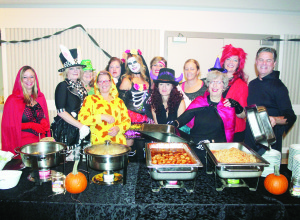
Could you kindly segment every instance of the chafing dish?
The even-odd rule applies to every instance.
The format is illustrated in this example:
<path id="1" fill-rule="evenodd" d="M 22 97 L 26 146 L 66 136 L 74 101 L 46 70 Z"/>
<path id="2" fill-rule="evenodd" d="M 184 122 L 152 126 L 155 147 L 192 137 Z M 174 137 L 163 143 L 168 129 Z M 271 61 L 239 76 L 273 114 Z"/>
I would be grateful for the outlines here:
<path id="1" fill-rule="evenodd" d="M 248 146 L 241 143 L 203 143 L 204 148 L 205 147 L 207 154 L 212 161 L 216 168 L 216 171 L 218 175 L 222 178 L 245 178 L 260 177 L 263 171 L 264 167 L 269 165 L 269 162 L 268 162 Z M 221 163 L 217 161 L 212 151 L 213 150 L 229 149 L 233 147 L 240 150 L 246 153 L 254 155 L 259 161 L 260 162 L 252 163 Z"/>
<path id="2" fill-rule="evenodd" d="M 268 113 L 265 107 L 261 106 L 252 105 L 250 106 L 245 107 L 247 114 L 247 119 L 249 123 L 255 142 L 265 146 L 269 148 L 271 148 L 270 146 L 276 142 L 276 138 L 272 127 L 270 122 Z"/>
<path id="3" fill-rule="evenodd" d="M 206 172 L 210 174 L 214 172 L 215 176 L 215 185 L 217 191 L 221 191 L 226 187 L 248 187 L 252 191 L 256 191 L 258 185 L 259 179 L 264 169 L 264 167 L 269 166 L 269 162 L 263 158 L 248 146 L 241 143 L 203 143 L 203 145 L 206 150 L 207 155 L 206 156 Z M 258 160 L 254 163 L 222 163 L 217 160 L 211 150 L 231 149 L 230 148 L 234 147 L 246 153 L 254 155 Z M 251 187 L 245 182 L 247 178 L 257 178 L 256 185 L 253 187 Z M 221 179 L 222 187 L 217 188 L 217 174 Z M 207 162 L 211 162 L 213 166 L 213 170 L 209 170 L 209 163 Z M 246 178 L 243 180 L 239 178 Z"/>
<path id="4" fill-rule="evenodd" d="M 190 147 L 185 143 L 148 143 L 146 150 L 146 162 L 148 169 L 149 167 L 150 175 L 154 180 L 190 180 L 195 178 L 199 167 L 203 167 L 201 162 Z M 153 164 L 152 162 L 151 153 L 157 152 L 161 152 L 162 150 L 174 152 L 179 151 L 185 151 L 189 156 L 192 160 L 193 164 Z"/>
<path id="5" fill-rule="evenodd" d="M 146 162 L 151 178 L 151 186 L 153 192 L 157 192 L 162 188 L 182 188 L 186 190 L 186 192 L 190 193 L 194 191 L 196 181 L 196 177 L 199 167 L 203 167 L 201 162 L 189 145 L 192 143 L 188 141 L 190 140 L 189 135 L 188 135 L 180 131 L 171 125 L 143 124 L 140 132 L 145 136 L 151 139 L 154 143 L 145 143 Z M 170 164 L 166 165 L 160 164 L 152 164 L 151 155 L 151 151 L 158 151 L 162 149 L 174 151 L 179 150 L 184 150 L 190 157 L 195 162 L 192 164 Z"/>
<path id="6" fill-rule="evenodd" d="M 19 147 L 15 148 L 15 152 L 21 156 L 22 160 L 26 167 L 51 168 L 57 166 L 62 162 L 63 162 L 63 157 L 65 153 L 66 155 L 66 150 L 67 146 L 65 144 L 58 142 L 35 142 L 37 143 L 28 144 L 21 147 Z"/>
<path id="7" fill-rule="evenodd" d="M 90 146 L 85 148 L 84 152 L 87 156 L 86 162 L 87 166 L 87 171 L 89 168 L 100 171 L 105 171 L 100 175 L 102 175 L 98 182 L 94 180 L 97 175 L 92 179 L 93 182 L 100 185 L 109 185 L 123 183 L 125 186 L 127 178 L 127 174 L 128 156 L 132 156 L 136 153 L 131 152 L 131 147 L 126 146 L 121 144 L 111 143 L 111 140 L 106 140 L 105 143 Z M 114 172 L 114 171 L 123 169 L 123 175 Z M 88 175 L 88 181 L 89 179 L 89 173 Z"/>

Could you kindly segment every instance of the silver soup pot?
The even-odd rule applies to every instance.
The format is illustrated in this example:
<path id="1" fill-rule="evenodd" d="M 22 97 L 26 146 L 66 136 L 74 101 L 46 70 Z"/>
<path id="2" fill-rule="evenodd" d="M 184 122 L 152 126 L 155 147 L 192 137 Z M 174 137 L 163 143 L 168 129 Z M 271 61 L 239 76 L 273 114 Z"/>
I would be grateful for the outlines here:
<path id="1" fill-rule="evenodd" d="M 21 156 L 22 160 L 26 167 L 41 168 L 49 168 L 57 166 L 63 161 L 67 146 L 65 144 L 58 142 L 35 142 L 37 143 L 28 144 L 21 147 L 19 147 L 15 148 L 15 152 Z"/>
<path id="2" fill-rule="evenodd" d="M 103 144 L 93 145 L 84 149 L 84 152 L 87 156 L 87 162 L 88 166 L 95 170 L 104 171 L 104 170 L 109 171 L 118 170 L 123 169 L 128 160 L 128 155 L 132 157 L 135 153 L 133 151 L 133 154 L 129 155 L 131 148 L 127 146 L 119 144 L 113 144 L 112 145 L 110 141 L 105 141 L 105 143 Z"/>

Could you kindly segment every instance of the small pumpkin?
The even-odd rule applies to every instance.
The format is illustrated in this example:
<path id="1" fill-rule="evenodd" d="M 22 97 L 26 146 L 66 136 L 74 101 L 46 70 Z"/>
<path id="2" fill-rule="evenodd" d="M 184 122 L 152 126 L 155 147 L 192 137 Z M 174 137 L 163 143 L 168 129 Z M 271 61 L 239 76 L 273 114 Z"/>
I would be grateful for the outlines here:
<path id="1" fill-rule="evenodd" d="M 76 160 L 73 167 L 73 171 L 67 175 L 67 176 L 65 180 L 65 187 L 68 192 L 73 194 L 77 194 L 82 192 L 86 189 L 87 185 L 87 180 L 85 175 L 77 170 L 78 165 L 79 161 L 77 160 Z"/>
<path id="2" fill-rule="evenodd" d="M 283 175 L 279 173 L 279 168 L 278 166 L 274 166 L 274 173 L 270 174 L 266 177 L 264 181 L 264 185 L 267 191 L 275 195 L 280 195 L 286 192 L 288 188 L 288 182 L 287 178 Z"/>

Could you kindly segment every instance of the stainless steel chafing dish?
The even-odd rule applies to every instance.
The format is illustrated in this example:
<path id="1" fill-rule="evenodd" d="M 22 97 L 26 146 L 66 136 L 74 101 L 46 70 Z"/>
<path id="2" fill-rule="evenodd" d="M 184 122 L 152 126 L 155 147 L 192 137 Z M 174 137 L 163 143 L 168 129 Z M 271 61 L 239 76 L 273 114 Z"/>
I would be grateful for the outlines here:
<path id="1" fill-rule="evenodd" d="M 149 171 L 151 178 L 152 192 L 158 192 L 162 188 L 183 188 L 189 193 L 194 191 L 197 172 L 199 167 L 203 167 L 201 162 L 189 145 L 189 135 L 181 136 L 185 133 L 180 133 L 174 126 L 170 125 L 144 124 L 143 125 L 140 132 L 145 136 L 151 139 L 155 143 L 146 143 L 145 149 L 146 157 L 146 164 L 149 169 Z M 159 151 L 163 149 L 173 151 L 181 150 L 186 152 L 192 160 L 194 162 L 191 164 L 152 164 L 151 155 L 151 151 Z"/>
<path id="2" fill-rule="evenodd" d="M 272 127 L 270 122 L 268 113 L 265 107 L 261 106 L 252 105 L 250 106 L 245 107 L 247 114 L 247 119 L 249 123 L 255 142 L 265 146 L 271 149 L 271 145 L 275 143 L 276 142 L 276 138 Z"/>
<path id="3" fill-rule="evenodd" d="M 246 145 L 245 145 L 241 143 L 203 143 L 204 148 L 205 147 L 207 154 L 211 160 L 214 164 L 216 173 L 222 178 L 247 178 L 260 177 L 262 173 L 265 166 L 269 166 L 269 162 L 267 161 L 258 154 L 253 150 Z M 212 152 L 212 150 L 230 149 L 232 147 L 240 150 L 246 153 L 254 155 L 260 162 L 252 163 L 219 163 Z"/>
<path id="4" fill-rule="evenodd" d="M 264 167 L 270 165 L 267 161 L 249 147 L 241 143 L 203 143 L 204 148 L 205 148 L 207 153 L 206 158 L 206 171 L 209 175 L 214 172 L 215 176 L 215 187 L 217 191 L 222 191 L 226 187 L 248 187 L 250 191 L 256 191 L 258 185 L 259 179 L 264 169 Z M 257 158 L 257 162 L 253 163 L 221 163 L 217 161 L 212 151 L 213 150 L 229 149 L 233 147 L 236 148 L 246 153 L 251 154 Z M 218 188 L 217 177 L 218 175 L 219 179 L 223 186 L 219 187 Z M 253 186 L 253 181 L 247 181 L 252 179 L 256 177 L 256 182 Z M 209 171 L 210 164 L 209 161 L 212 163 L 213 169 Z M 249 186 L 251 182 L 252 186 Z"/>
<path id="5" fill-rule="evenodd" d="M 190 180 L 195 178 L 199 167 L 204 167 L 193 151 L 186 143 L 148 143 L 146 150 L 146 162 L 148 169 L 149 167 L 150 175 L 154 180 Z M 152 161 L 151 155 L 156 152 L 161 152 L 162 150 L 174 152 L 182 151 L 184 150 L 192 160 L 192 164 L 153 164 Z"/>

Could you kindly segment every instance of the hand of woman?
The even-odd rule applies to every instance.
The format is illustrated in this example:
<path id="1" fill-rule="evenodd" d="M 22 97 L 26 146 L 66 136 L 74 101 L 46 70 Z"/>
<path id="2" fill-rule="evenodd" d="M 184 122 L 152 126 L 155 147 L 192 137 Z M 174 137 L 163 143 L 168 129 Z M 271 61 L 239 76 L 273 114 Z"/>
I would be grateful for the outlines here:
<path id="1" fill-rule="evenodd" d="M 234 107 L 235 109 L 236 114 L 241 114 L 244 110 L 242 106 L 241 106 L 239 102 L 238 102 L 233 99 L 229 99 L 231 98 L 227 99 L 224 101 L 224 106 L 229 107 Z"/>
<path id="2" fill-rule="evenodd" d="M 46 132 L 41 124 L 32 122 L 28 122 L 26 123 L 22 123 L 21 126 L 21 130 L 24 130 L 31 129 L 37 132 L 37 133 L 41 133 L 44 134 Z"/>
<path id="3" fill-rule="evenodd" d="M 40 121 L 40 123 L 44 129 L 45 131 L 49 131 L 50 129 L 50 125 L 48 121 L 44 118 Z"/>
<path id="4" fill-rule="evenodd" d="M 113 137 L 117 135 L 120 130 L 118 126 L 113 126 L 115 127 L 110 128 L 108 134 L 109 135 Z"/>
<path id="5" fill-rule="evenodd" d="M 82 139 L 86 137 L 90 132 L 90 128 L 88 126 L 84 125 L 80 128 L 79 132 L 80 136 L 80 139 Z"/>
<path id="6" fill-rule="evenodd" d="M 102 120 L 108 122 L 106 123 L 111 124 L 115 122 L 115 118 L 113 116 L 106 114 L 102 114 L 101 117 Z"/>

